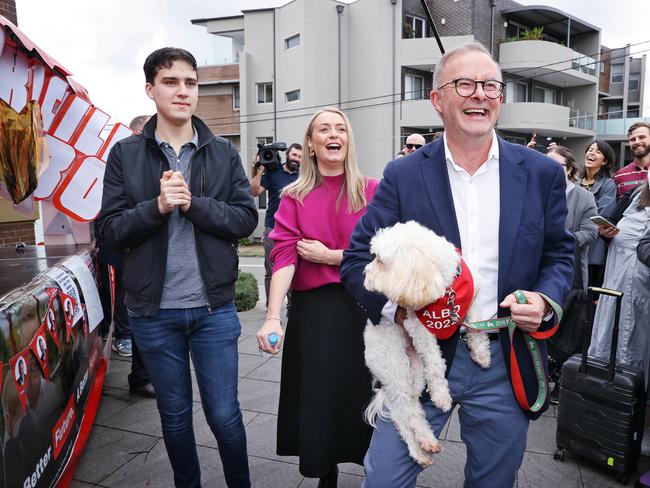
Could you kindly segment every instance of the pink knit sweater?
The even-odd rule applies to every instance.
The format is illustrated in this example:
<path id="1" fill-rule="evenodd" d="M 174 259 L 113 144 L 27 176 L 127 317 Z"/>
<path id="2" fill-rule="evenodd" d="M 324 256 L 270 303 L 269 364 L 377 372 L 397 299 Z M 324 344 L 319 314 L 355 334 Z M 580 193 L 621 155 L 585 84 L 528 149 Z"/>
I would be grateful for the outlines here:
<path id="1" fill-rule="evenodd" d="M 323 176 L 323 184 L 309 193 L 301 204 L 292 197 L 283 197 L 275 216 L 275 226 L 269 236 L 275 243 L 270 257 L 274 265 L 274 272 L 285 267 L 293 264 L 296 268 L 291 289 L 301 291 L 313 289 L 331 283 L 340 283 L 339 267 L 309 262 L 299 258 L 296 245 L 301 238 L 318 240 L 330 249 L 347 249 L 352 232 L 357 222 L 365 212 L 365 208 L 355 213 L 348 213 L 347 196 L 343 196 L 339 212 L 336 208 L 336 202 L 344 180 L 344 174 L 336 176 Z M 378 180 L 367 178 L 366 189 L 366 198 L 370 203 L 378 184 Z"/>

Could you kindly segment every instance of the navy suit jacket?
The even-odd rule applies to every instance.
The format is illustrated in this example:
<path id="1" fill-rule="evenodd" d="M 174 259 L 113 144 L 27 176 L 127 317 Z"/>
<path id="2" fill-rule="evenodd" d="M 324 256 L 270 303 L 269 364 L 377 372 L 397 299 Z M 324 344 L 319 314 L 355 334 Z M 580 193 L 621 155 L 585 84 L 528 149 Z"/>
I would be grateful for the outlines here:
<path id="1" fill-rule="evenodd" d="M 517 289 L 541 292 L 560 305 L 572 284 L 574 251 L 575 246 L 573 236 L 565 230 L 566 204 L 564 173 L 559 165 L 540 153 L 518 145 L 511 144 L 499 138 L 500 217 L 499 222 L 499 264 L 498 283 L 481 285 L 498 287 L 499 302 Z M 428 144 L 409 156 L 392 161 L 386 166 L 383 178 L 365 214 L 358 223 L 351 237 L 350 248 L 344 252 L 341 267 L 342 282 L 367 312 L 371 321 L 378 324 L 386 299 L 383 295 L 365 291 L 363 269 L 373 259 L 369 251 L 370 240 L 378 229 L 392 226 L 396 223 L 414 220 L 446 238 L 462 251 L 462 246 L 449 181 L 443 139 Z M 536 397 L 537 385 L 532 362 L 520 332 L 515 333 L 515 348 L 530 405 Z M 439 343 L 449 371 L 458 338 L 457 333 L 449 339 Z M 510 370 L 510 342 L 506 329 L 502 329 L 500 337 L 507 365 Z M 546 368 L 546 341 L 538 341 L 544 360 Z M 540 326 L 540 332 L 553 325 L 551 321 Z M 499 316 L 509 315 L 509 310 L 499 309 Z M 541 411 L 529 417 L 536 418 Z"/>

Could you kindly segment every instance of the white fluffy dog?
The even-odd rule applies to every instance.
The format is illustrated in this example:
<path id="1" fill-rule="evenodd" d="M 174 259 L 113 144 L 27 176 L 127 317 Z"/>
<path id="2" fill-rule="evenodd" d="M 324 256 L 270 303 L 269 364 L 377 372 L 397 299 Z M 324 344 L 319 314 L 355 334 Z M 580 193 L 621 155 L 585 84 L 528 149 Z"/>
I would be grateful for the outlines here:
<path id="1" fill-rule="evenodd" d="M 373 376 L 374 384 L 381 383 L 366 411 L 366 419 L 373 427 L 377 416 L 391 419 L 408 447 L 410 456 L 423 467 L 433 464 L 433 454 L 440 452 L 443 448 L 432 431 L 419 400 L 425 385 L 434 405 L 444 411 L 449 411 L 453 403 L 445 376 L 446 364 L 434 335 L 429 329 L 450 328 L 447 333 L 456 328 L 467 311 L 452 303 L 441 316 L 447 320 L 426 320 L 425 317 L 441 318 L 421 313 L 420 309 L 442 298 L 444 307 L 448 306 L 450 287 L 459 274 L 464 264 L 454 245 L 414 221 L 409 221 L 378 231 L 371 241 L 371 252 L 376 258 L 366 266 L 364 286 L 369 290 L 381 293 L 391 301 L 407 309 L 407 317 L 402 328 L 383 318 L 377 326 L 368 322 L 364 334 L 366 363 Z M 480 331 L 466 335 L 471 358 L 484 369 L 491 363 L 488 336 Z M 473 296 L 473 284 L 470 289 L 469 304 Z M 453 315 L 454 311 L 460 313 L 460 318 Z"/>

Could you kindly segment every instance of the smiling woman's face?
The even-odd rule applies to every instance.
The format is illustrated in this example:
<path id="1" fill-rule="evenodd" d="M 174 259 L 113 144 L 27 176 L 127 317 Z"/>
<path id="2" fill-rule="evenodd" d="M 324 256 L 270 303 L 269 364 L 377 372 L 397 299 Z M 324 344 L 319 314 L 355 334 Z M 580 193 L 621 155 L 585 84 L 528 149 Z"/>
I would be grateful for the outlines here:
<path id="1" fill-rule="evenodd" d="M 599 150 L 597 144 L 593 143 L 594 144 L 590 145 L 585 155 L 584 161 L 585 167 L 594 169 L 598 171 L 607 164 L 606 160 L 603 153 Z"/>
<path id="2" fill-rule="evenodd" d="M 347 127 L 344 120 L 339 114 L 332 112 L 323 112 L 314 120 L 310 136 L 308 142 L 310 152 L 313 151 L 316 158 L 319 170 L 324 175 L 332 175 L 341 174 L 344 170 L 344 163 L 347 155 L 348 143 L 348 134 Z"/>

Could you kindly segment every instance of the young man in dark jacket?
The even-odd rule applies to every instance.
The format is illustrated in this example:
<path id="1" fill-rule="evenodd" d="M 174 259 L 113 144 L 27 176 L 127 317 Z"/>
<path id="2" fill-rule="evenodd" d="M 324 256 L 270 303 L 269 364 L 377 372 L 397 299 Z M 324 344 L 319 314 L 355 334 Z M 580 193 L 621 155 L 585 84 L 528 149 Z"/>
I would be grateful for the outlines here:
<path id="1" fill-rule="evenodd" d="M 189 52 L 175 48 L 163 48 L 151 53 L 145 61 L 146 93 L 155 103 L 157 112 L 145 126 L 143 132 L 118 142 L 111 151 L 105 173 L 102 206 L 98 222 L 100 236 L 107 244 L 126 251 L 123 280 L 130 325 L 156 392 L 165 443 L 177 487 L 200 487 L 200 471 L 192 423 L 192 390 L 189 357 L 190 351 L 207 421 L 217 440 L 227 485 L 233 487 L 250 487 L 245 433 L 237 396 L 237 343 L 240 327 L 233 299 L 238 268 L 237 239 L 250 235 L 257 223 L 257 212 L 238 153 L 231 143 L 214 135 L 201 120 L 194 116 L 198 97 L 197 62 Z"/>

